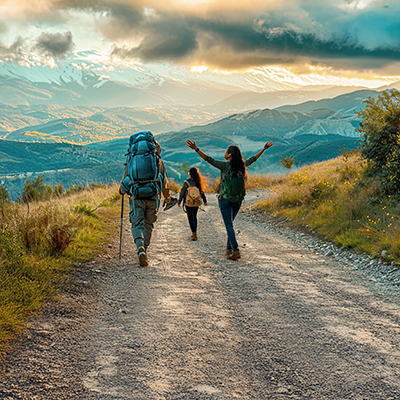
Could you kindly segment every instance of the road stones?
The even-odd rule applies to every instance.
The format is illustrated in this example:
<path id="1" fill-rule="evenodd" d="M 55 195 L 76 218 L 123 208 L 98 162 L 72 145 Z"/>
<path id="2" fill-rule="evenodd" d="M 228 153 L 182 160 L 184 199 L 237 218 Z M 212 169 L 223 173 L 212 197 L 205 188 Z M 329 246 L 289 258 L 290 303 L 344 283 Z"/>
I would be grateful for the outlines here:
<path id="1" fill-rule="evenodd" d="M 362 270 L 374 281 L 390 286 L 400 286 L 400 269 L 397 263 L 388 259 L 388 254 L 386 250 L 382 250 L 380 259 L 365 253 L 361 254 L 354 251 L 337 247 L 334 243 L 326 241 L 310 229 L 307 233 L 286 226 L 285 222 L 277 221 L 271 218 L 252 213 L 251 210 L 245 210 L 242 214 L 244 218 L 276 235 L 283 236 L 300 246 L 305 247 L 314 252 L 330 258 L 354 270 Z"/>

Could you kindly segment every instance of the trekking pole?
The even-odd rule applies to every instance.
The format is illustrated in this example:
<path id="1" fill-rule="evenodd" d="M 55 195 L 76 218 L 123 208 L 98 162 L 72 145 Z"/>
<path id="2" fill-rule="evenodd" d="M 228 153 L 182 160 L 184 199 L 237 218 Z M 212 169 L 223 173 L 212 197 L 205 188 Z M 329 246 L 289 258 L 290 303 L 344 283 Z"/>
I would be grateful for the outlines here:
<path id="1" fill-rule="evenodd" d="M 119 259 L 121 259 L 122 241 L 123 223 L 123 219 L 124 201 L 124 194 L 122 195 L 121 206 L 121 215 L 120 232 L 120 237 L 119 254 Z"/>

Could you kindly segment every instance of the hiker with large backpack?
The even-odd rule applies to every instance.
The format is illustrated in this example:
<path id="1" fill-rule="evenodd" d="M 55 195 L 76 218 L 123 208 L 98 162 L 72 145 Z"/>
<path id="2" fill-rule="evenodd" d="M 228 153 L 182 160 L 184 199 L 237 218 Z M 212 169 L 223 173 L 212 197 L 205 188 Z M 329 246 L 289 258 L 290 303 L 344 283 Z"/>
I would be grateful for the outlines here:
<path id="1" fill-rule="evenodd" d="M 201 174 L 198 168 L 193 167 L 188 171 L 189 179 L 185 180 L 184 184 L 181 190 L 178 201 L 178 208 L 183 201 L 183 207 L 187 214 L 188 219 L 190 228 L 192 233 L 191 240 L 196 241 L 197 239 L 197 216 L 199 208 L 203 201 L 205 206 L 207 204 L 207 200 L 204 192 L 206 185 L 204 177 Z"/>
<path id="2" fill-rule="evenodd" d="M 161 147 L 154 137 L 152 133 L 148 131 L 135 133 L 130 137 L 124 174 L 121 182 L 120 191 L 121 195 L 128 194 L 130 199 L 129 201 L 130 209 L 129 217 L 131 224 L 131 230 L 133 238 L 137 248 L 137 252 L 139 260 L 141 266 L 148 266 L 148 261 L 147 249 L 150 244 L 151 237 L 154 225 L 158 217 L 158 211 L 161 199 L 161 192 L 164 198 L 165 210 L 176 204 L 177 199 L 170 197 L 168 182 L 164 165 L 161 159 Z"/>
<path id="3" fill-rule="evenodd" d="M 229 146 L 225 152 L 224 157 L 226 161 L 220 161 L 208 156 L 197 147 L 195 141 L 187 140 L 186 142 L 187 146 L 194 150 L 207 162 L 221 171 L 221 181 L 219 191 L 219 205 L 221 213 L 227 233 L 227 237 L 226 258 L 232 260 L 239 260 L 241 257 L 233 225 L 233 222 L 239 210 L 245 195 L 245 190 L 247 174 L 246 168 L 252 164 L 269 148 L 274 144 L 268 141 L 261 150 L 255 155 L 244 161 L 240 150 L 238 146 L 234 145 Z"/>

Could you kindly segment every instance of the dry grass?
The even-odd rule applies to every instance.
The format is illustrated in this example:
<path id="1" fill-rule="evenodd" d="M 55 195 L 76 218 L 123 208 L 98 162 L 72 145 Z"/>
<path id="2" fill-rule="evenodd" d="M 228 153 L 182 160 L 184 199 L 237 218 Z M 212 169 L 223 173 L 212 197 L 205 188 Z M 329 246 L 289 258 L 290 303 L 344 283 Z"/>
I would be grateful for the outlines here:
<path id="1" fill-rule="evenodd" d="M 180 193 L 181 189 L 182 189 L 182 185 L 181 185 L 173 180 L 169 180 L 169 182 L 168 182 L 170 190 L 176 193 Z"/>
<path id="2" fill-rule="evenodd" d="M 400 262 L 399 205 L 399 199 L 382 195 L 379 183 L 366 177 L 366 165 L 361 161 L 360 154 L 355 151 L 332 160 L 311 165 L 270 183 L 269 188 L 275 194 L 271 198 L 256 205 L 256 209 L 260 212 L 267 212 L 279 217 L 289 218 L 293 223 L 306 225 L 325 236 L 341 246 L 354 248 L 359 251 L 365 251 L 380 256 L 383 250 L 387 251 L 387 258 Z"/>
<path id="3" fill-rule="evenodd" d="M 271 175 L 262 175 L 257 174 L 257 175 L 248 175 L 246 190 L 264 190 L 276 185 L 280 183 L 284 180 L 284 177 Z"/>
<path id="4" fill-rule="evenodd" d="M 2 203 L 0 214 L 0 353 L 5 350 L 6 343 L 21 329 L 28 314 L 38 308 L 45 301 L 55 295 L 60 287 L 68 278 L 71 266 L 79 260 L 87 260 L 104 251 L 101 242 L 107 242 L 107 238 L 112 232 L 109 222 L 115 220 L 119 212 L 119 202 L 118 185 L 117 186 L 90 188 L 64 197 L 55 197 L 45 202 L 22 205 L 14 203 Z"/>

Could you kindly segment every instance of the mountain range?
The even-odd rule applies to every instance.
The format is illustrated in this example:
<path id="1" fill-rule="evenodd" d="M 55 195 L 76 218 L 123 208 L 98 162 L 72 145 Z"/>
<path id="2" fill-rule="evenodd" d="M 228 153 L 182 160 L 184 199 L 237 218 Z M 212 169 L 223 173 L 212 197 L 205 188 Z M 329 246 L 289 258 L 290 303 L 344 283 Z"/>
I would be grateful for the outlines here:
<path id="1" fill-rule="evenodd" d="M 248 76 L 221 76 L 204 73 L 192 74 L 169 66 L 129 65 L 114 67 L 101 60 L 89 63 L 96 54 L 89 52 L 76 55 L 58 66 L 36 63 L 28 68 L 18 64 L 8 64 L 0 61 L 0 140 L 0 183 L 6 185 L 14 199 L 19 194 L 27 177 L 43 174 L 50 184 L 62 182 L 65 186 L 84 183 L 119 181 L 122 173 L 128 138 L 132 133 L 143 130 L 153 131 L 163 148 L 162 156 L 171 178 L 181 181 L 186 175 L 185 164 L 197 166 L 212 178 L 219 173 L 207 164 L 185 145 L 186 139 L 191 137 L 207 154 L 220 159 L 229 144 L 239 144 L 245 157 L 255 154 L 268 140 L 275 143 L 256 164 L 250 167 L 250 173 L 286 173 L 280 161 L 286 156 L 293 156 L 295 160 L 294 168 L 335 157 L 344 149 L 350 150 L 359 146 L 357 129 L 359 121 L 355 112 L 361 108 L 368 97 L 376 97 L 382 90 L 400 87 L 399 83 L 373 90 L 355 87 L 308 86 L 302 87 L 274 82 L 265 71 L 256 71 Z"/>
<path id="2" fill-rule="evenodd" d="M 246 158 L 259 151 L 266 141 L 273 141 L 274 145 L 261 160 L 252 166 L 249 171 L 255 173 L 284 173 L 285 169 L 280 162 L 284 156 L 295 156 L 295 169 L 307 164 L 335 157 L 345 149 L 350 150 L 359 146 L 356 129 L 359 122 L 353 110 L 361 106 L 369 92 L 361 91 L 352 94 L 342 95 L 330 100 L 320 100 L 327 108 L 319 108 L 319 102 L 298 105 L 296 109 L 317 109 L 304 112 L 267 109 L 234 114 L 204 125 L 195 125 L 181 129 L 157 134 L 156 138 L 163 148 L 162 156 L 171 178 L 180 181 L 185 177 L 185 164 L 195 165 L 212 178 L 219 173 L 202 160 L 184 144 L 188 138 L 194 140 L 208 154 L 219 159 L 230 144 L 238 144 Z M 81 171 L 75 174 L 75 183 L 119 181 L 121 175 L 129 136 L 136 131 L 147 129 L 157 121 L 159 115 L 125 107 L 110 109 L 48 106 L 42 105 L 39 110 L 25 105 L 20 113 L 26 117 L 47 120 L 52 112 L 59 118 L 13 131 L 4 135 L 6 139 L 1 142 L 0 160 L 2 164 L 0 180 L 13 189 L 13 196 L 20 191 L 27 176 L 45 174 L 50 183 L 54 184 L 60 181 L 65 185 L 70 185 L 72 170 Z M 132 118 L 140 116 L 149 123 L 139 124 Z M 334 108 L 346 111 L 350 108 L 349 113 L 335 111 Z M 3 106 L 2 110 L 11 111 Z M 45 156 L 37 157 L 42 152 Z"/>
<path id="3" fill-rule="evenodd" d="M 215 113 L 231 113 L 257 109 L 272 108 L 328 98 L 367 88 L 358 87 L 317 85 L 303 86 L 299 84 L 277 81 L 274 74 L 264 68 L 256 68 L 245 74 L 221 74 L 206 72 L 194 73 L 187 69 L 166 64 L 147 64 L 121 63 L 117 65 L 107 58 L 93 51 L 71 54 L 66 60 L 49 63 L 47 59 L 27 58 L 18 62 L 8 62 L 0 58 L 0 103 L 18 105 L 56 104 L 62 106 L 72 105 L 106 107 L 143 107 L 159 105 L 172 106 L 210 106 Z M 390 88 L 400 88 L 400 83 L 399 82 L 375 90 L 380 91 Z"/>

